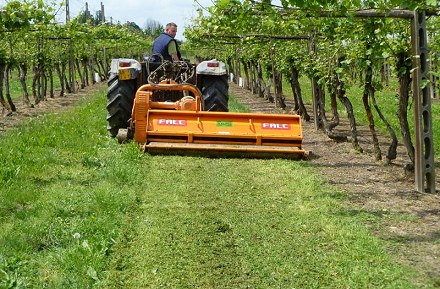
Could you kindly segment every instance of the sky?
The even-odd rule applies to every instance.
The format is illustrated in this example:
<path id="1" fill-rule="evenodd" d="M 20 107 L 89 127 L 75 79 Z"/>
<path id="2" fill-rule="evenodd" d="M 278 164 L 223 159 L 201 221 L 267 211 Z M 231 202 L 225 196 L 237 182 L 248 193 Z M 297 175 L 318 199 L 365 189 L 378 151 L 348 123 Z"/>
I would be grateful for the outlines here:
<path id="1" fill-rule="evenodd" d="M 85 10 L 86 2 L 88 2 L 89 11 L 94 15 L 96 11 L 101 10 L 101 1 L 104 6 L 104 13 L 107 20 L 112 17 L 115 24 L 118 20 L 122 23 L 129 21 L 134 22 L 143 29 L 148 19 L 157 21 L 164 26 L 170 22 L 175 22 L 178 26 L 178 31 L 175 39 L 184 40 L 183 34 L 185 26 L 191 23 L 190 18 L 197 16 L 196 8 L 204 7 L 208 7 L 213 5 L 214 0 L 197 0 L 198 4 L 193 0 L 87 0 L 69 0 L 71 18 L 77 16 L 81 11 Z M 58 13 L 59 19 L 65 19 L 65 6 Z M 0 8 L 7 4 L 8 0 L 0 0 Z M 55 0 L 56 3 L 64 3 L 60 0 Z M 50 1 L 46 0 L 46 3 Z"/>

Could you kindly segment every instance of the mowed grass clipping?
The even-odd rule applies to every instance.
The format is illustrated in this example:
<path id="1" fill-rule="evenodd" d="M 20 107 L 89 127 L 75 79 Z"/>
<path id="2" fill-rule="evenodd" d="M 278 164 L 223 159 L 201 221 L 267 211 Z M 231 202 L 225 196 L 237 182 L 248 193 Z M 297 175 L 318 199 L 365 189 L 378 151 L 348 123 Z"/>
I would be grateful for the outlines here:
<path id="1" fill-rule="evenodd" d="M 377 240 L 361 225 L 361 221 L 341 205 L 345 196 L 321 181 L 303 162 L 284 160 L 224 159 L 176 156 L 153 156 L 139 153 L 136 144 L 119 145 L 107 136 L 105 118 L 105 91 L 103 87 L 69 112 L 40 117 L 19 128 L 0 135 L 0 227 L 0 288 L 226 288 L 419 288 L 424 286 L 409 269 L 394 264 L 385 250 L 384 241 Z"/>

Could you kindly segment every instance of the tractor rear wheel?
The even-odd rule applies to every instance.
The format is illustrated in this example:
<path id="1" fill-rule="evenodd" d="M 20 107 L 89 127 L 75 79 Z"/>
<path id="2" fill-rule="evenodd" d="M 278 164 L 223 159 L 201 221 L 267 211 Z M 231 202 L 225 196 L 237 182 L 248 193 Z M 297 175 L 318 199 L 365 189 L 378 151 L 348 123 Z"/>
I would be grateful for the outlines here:
<path id="1" fill-rule="evenodd" d="M 111 74 L 108 81 L 107 104 L 107 129 L 112 138 L 117 136 L 119 128 L 127 128 L 129 125 L 129 121 L 131 117 L 133 103 L 136 91 L 136 80 L 128 80 L 120 81 L 117 74 Z"/>
<path id="2" fill-rule="evenodd" d="M 201 75 L 202 78 L 201 83 L 202 101 L 203 111 L 213 111 L 228 112 L 228 80 L 227 75 L 222 75 L 218 76 L 214 75 Z"/>

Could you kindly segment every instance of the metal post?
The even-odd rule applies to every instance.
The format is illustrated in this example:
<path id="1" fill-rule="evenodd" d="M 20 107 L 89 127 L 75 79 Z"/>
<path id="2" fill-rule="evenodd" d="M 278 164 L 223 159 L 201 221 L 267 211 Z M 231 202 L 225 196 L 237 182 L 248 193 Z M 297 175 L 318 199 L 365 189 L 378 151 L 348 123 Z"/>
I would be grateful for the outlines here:
<path id="1" fill-rule="evenodd" d="M 66 9 L 66 23 L 70 22 L 70 11 L 69 4 L 69 0 L 67 0 L 65 1 Z"/>
<path id="2" fill-rule="evenodd" d="M 105 46 L 104 45 L 103 52 L 103 57 L 104 73 L 107 77 L 108 68 L 107 63 L 107 50 Z M 101 23 L 104 24 L 105 24 L 105 20 L 104 7 L 103 3 L 101 1 Z"/>
<path id="3" fill-rule="evenodd" d="M 276 84 L 277 86 L 275 79 L 275 65 L 274 61 L 275 53 L 275 46 L 272 44 L 270 49 L 269 52 L 271 60 L 272 72 L 272 79 L 274 91 L 274 96 L 275 108 L 278 108 L 278 102 Z"/>
<path id="4" fill-rule="evenodd" d="M 412 21 L 412 31 L 413 73 L 414 112 L 415 148 L 415 191 L 422 192 L 435 193 L 435 174 L 434 151 L 432 127 L 431 102 L 431 86 L 429 83 L 429 70 L 428 55 L 426 21 L 425 12 L 421 12 L 415 11 Z"/>
<path id="5" fill-rule="evenodd" d="M 85 10 L 84 15 L 85 13 L 84 17 L 85 15 L 85 21 L 87 22 L 91 17 L 90 12 L 88 8 L 88 2 L 86 2 L 85 5 Z"/>
<path id="6" fill-rule="evenodd" d="M 105 23 L 105 19 L 104 8 L 103 2 L 101 2 L 101 23 Z"/>
<path id="7" fill-rule="evenodd" d="M 312 102 L 314 121 L 315 128 L 317 131 L 320 127 L 320 122 L 321 124 L 320 117 L 318 107 L 318 93 L 316 90 L 317 85 L 317 81 L 315 76 L 312 76 L 311 80 L 312 92 Z M 314 60 L 316 56 L 316 50 L 315 35 L 313 36 L 308 38 L 308 50 L 310 61 L 314 61 Z"/>
<path id="8" fill-rule="evenodd" d="M 75 92 L 76 90 L 75 86 L 74 73 L 74 61 L 73 56 L 74 58 L 73 51 L 73 43 L 71 38 L 69 41 L 69 47 L 68 51 L 69 55 L 69 74 L 68 72 L 70 85 L 72 92 Z M 67 0 L 65 1 L 66 5 L 66 25 L 69 21 L 70 23 L 70 16 L 69 1 Z"/>

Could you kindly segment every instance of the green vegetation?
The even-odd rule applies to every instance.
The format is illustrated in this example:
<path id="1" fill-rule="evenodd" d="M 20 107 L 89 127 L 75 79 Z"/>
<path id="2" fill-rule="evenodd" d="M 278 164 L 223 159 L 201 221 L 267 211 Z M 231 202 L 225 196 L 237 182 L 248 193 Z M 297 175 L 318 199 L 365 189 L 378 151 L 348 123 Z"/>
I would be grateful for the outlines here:
<path id="1" fill-rule="evenodd" d="M 18 73 L 15 71 L 11 71 L 12 76 L 10 82 L 9 80 L 11 100 L 12 99 L 15 103 L 15 101 L 19 101 L 23 94 L 22 86 L 21 86 Z M 27 76 L 26 78 L 26 82 L 27 90 L 30 95 L 33 103 L 35 99 L 32 99 L 32 76 Z M 56 89 L 60 89 L 61 85 L 60 84 L 59 77 L 55 77 L 53 78 L 54 84 L 54 97 L 58 97 L 59 96 L 59 92 L 55 91 Z M 47 93 L 46 97 L 49 98 L 50 96 L 50 89 L 49 84 L 48 82 Z"/>
<path id="2" fill-rule="evenodd" d="M 139 153 L 136 144 L 119 145 L 105 132 L 105 91 L 101 89 L 68 112 L 34 118 L 22 127 L 0 134 L 0 288 L 140 288 L 432 288 L 437 280 L 422 279 L 413 269 L 395 264 L 386 249 L 392 241 L 376 239 L 363 224 L 376 225 L 384 219 L 412 221 L 415 216 L 388 212 L 359 211 L 344 207 L 345 195 L 319 179 L 314 170 L 303 163 L 285 160 L 213 159 L 198 157 L 152 156 Z M 286 79 L 292 67 L 316 77 L 324 84 L 333 83 L 336 74 L 347 86 L 354 72 L 378 71 L 386 58 L 394 67 L 400 54 L 409 51 L 408 21 L 389 19 L 366 21 L 352 17 L 335 19 L 304 17 L 327 8 L 347 17 L 350 10 L 375 8 L 382 11 L 402 6 L 408 9 L 420 7 L 417 1 L 336 2 L 287 0 L 282 3 L 291 13 L 281 13 L 267 1 L 217 1 L 207 16 L 202 12 L 187 31 L 188 51 L 196 45 L 237 66 L 243 64 L 265 73 L 279 71 Z M 0 45 L 0 65 L 21 63 L 27 70 L 41 66 L 53 71 L 56 64 L 67 64 L 71 42 L 75 60 L 90 60 L 104 67 L 104 48 L 108 58 L 120 56 L 138 58 L 151 44 L 151 38 L 131 29 L 135 25 L 92 25 L 76 19 L 65 25 L 53 25 L 55 8 L 33 0 L 25 4 L 13 0 L 5 6 L 0 21 L 2 41 Z M 320 35 L 312 62 L 305 42 L 285 42 L 268 36 L 295 35 Z M 396 92 L 385 90 L 376 94 L 379 104 L 395 126 Z M 360 90 L 353 88 L 346 93 L 353 103 L 358 122 L 365 124 Z M 432 109 L 435 119 L 434 138 L 438 139 L 438 104 Z M 231 98 L 231 111 L 244 109 Z M 21 89 L 15 82 L 12 87 L 13 96 Z M 264 35 L 263 41 L 247 33 Z M 432 21 L 431 28 L 436 28 L 438 21 Z M 230 40 L 222 36 L 238 36 Z M 440 151 L 436 142 L 437 158 Z"/>
<path id="3" fill-rule="evenodd" d="M 376 101 L 381 111 L 394 130 L 398 138 L 401 140 L 401 131 L 399 121 L 397 114 L 399 104 L 399 100 L 397 96 L 397 84 L 394 80 L 388 87 L 385 87 L 381 90 L 376 92 Z M 347 91 L 347 96 L 353 104 L 356 121 L 358 125 L 368 126 L 368 122 L 362 100 L 363 89 L 358 86 L 352 85 Z M 440 139 L 440 102 L 436 101 L 432 101 L 432 106 L 433 130 L 434 140 Z M 312 94 L 310 82 L 310 78 L 303 77 L 300 79 L 304 102 L 310 106 L 312 103 Z M 373 106 L 372 111 L 374 116 L 376 129 L 384 135 L 389 136 L 389 134 L 385 125 L 379 117 Z M 411 128 L 413 128 L 414 120 L 414 104 L 411 98 L 408 114 L 408 120 Z M 347 113 L 343 105 L 338 101 L 338 106 L 341 120 L 345 118 L 347 120 Z M 434 143 L 435 158 L 440 160 L 440 142 L 436 141 Z M 286 82 L 284 85 L 284 92 L 288 97 L 292 97 L 292 93 Z M 330 110 L 330 101 L 328 96 L 327 99 L 327 110 Z M 415 135 L 414 134 L 413 130 L 411 130 L 411 136 Z M 311 114 L 314 112 L 309 110 L 308 113 Z M 331 117 L 330 111 L 327 117 Z M 415 139 L 412 137 L 413 143 Z"/>
<path id="4" fill-rule="evenodd" d="M 395 86 L 391 84 L 389 87 L 385 87 L 382 91 L 378 91 L 376 97 L 377 103 L 382 112 L 385 116 L 387 120 L 393 128 L 399 139 L 401 140 L 401 131 L 399 121 L 397 114 L 399 104 L 399 100 L 396 95 Z M 368 126 L 368 122 L 362 102 L 362 89 L 354 86 L 347 92 L 347 95 L 353 103 L 354 111 L 358 123 L 365 126 Z M 438 102 L 433 102 L 432 105 L 433 130 L 434 140 L 440 139 L 440 106 Z M 372 107 L 376 128 L 384 135 L 390 136 L 385 125 L 379 117 L 375 109 Z M 408 119 L 410 127 L 414 128 L 414 103 L 413 99 L 410 99 L 410 106 L 408 112 Z M 435 158 L 440 159 L 440 143 L 434 141 Z M 412 128 L 411 130 L 411 136 L 415 136 Z M 413 143 L 414 145 L 414 137 L 412 137 Z"/>
<path id="5" fill-rule="evenodd" d="M 39 288 L 46 284 L 53 288 L 85 287 L 103 267 L 109 251 L 115 239 L 124 214 L 134 202 L 134 193 L 129 190 L 133 168 L 123 166 L 129 154 L 136 159 L 140 155 L 123 149 L 107 137 L 105 129 L 105 114 L 102 110 L 104 93 L 101 89 L 95 97 L 82 102 L 81 106 L 73 110 L 68 114 L 46 116 L 33 120 L 25 125 L 2 135 L 0 141 L 1 146 L 0 157 L 2 164 L 0 171 L 1 192 L 0 219 L 2 230 L 0 234 L 0 270 L 1 286 L 9 284 Z M 112 152 L 107 157 L 105 151 Z"/>
<path id="6" fill-rule="evenodd" d="M 89 14 L 82 13 L 65 24 L 60 24 L 56 16 L 64 4 L 37 0 L 28 0 L 24 1 L 8 1 L 1 6 L 0 21 L 0 75 L 10 72 L 15 72 L 10 85 L 11 98 L 9 102 L 14 102 L 19 96 L 26 95 L 15 76 L 19 70 L 25 76 L 28 95 L 34 94 L 34 99 L 30 100 L 25 97 L 24 101 L 29 105 L 40 102 L 44 97 L 41 87 L 33 87 L 39 92 L 33 92 L 31 88 L 32 82 L 38 80 L 41 85 L 47 81 L 47 90 L 49 95 L 49 82 L 53 81 L 55 86 L 63 91 L 70 91 L 75 86 L 88 86 L 86 72 L 94 71 L 90 74 L 98 73 L 102 80 L 106 78 L 112 58 L 125 57 L 140 59 L 145 52 L 150 50 L 152 42 L 152 37 L 144 32 L 136 23 L 130 22 L 123 24 L 102 23 L 101 14 L 94 17 Z M 58 83 L 61 77 L 65 80 L 62 84 Z M 2 102 L 5 93 L 1 93 Z"/>
<path id="7" fill-rule="evenodd" d="M 0 200 L 0 288 L 22 287 L 39 288 L 116 288 L 347 288 L 417 288 L 430 286 L 430 280 L 420 281 L 412 270 L 394 264 L 385 250 L 386 243 L 373 237 L 362 224 L 366 218 L 377 218 L 366 213 L 356 213 L 342 206 L 345 196 L 320 180 L 308 166 L 287 160 L 211 159 L 199 157 L 155 156 L 140 154 L 135 144 L 120 145 L 107 137 L 105 119 L 105 93 L 102 88 L 68 112 L 35 118 L 19 128 L 0 134 Z"/>
<path id="8" fill-rule="evenodd" d="M 297 74 L 314 78 L 316 92 L 325 91 L 329 102 L 329 89 L 341 96 L 346 96 L 352 103 L 338 106 L 349 118 L 350 123 L 366 125 L 368 116 L 371 123 L 383 134 L 387 132 L 372 104 L 375 98 L 398 137 L 415 135 L 409 128 L 400 129 L 399 120 L 396 115 L 397 107 L 406 107 L 407 94 L 411 95 L 412 86 L 402 86 L 402 93 L 385 88 L 380 93 L 388 78 L 403 84 L 408 84 L 411 73 L 420 71 L 412 66 L 412 50 L 411 35 L 412 28 L 410 19 L 415 11 L 439 11 L 439 4 L 434 1 L 391 1 L 387 0 L 369 1 L 312 1 L 286 0 L 276 5 L 271 1 L 219 1 L 207 8 L 209 15 L 201 13 L 185 31 L 185 35 L 188 41 L 185 45 L 196 47 L 218 59 L 224 60 L 236 77 L 248 78 L 265 78 L 262 85 L 260 80 L 256 90 L 262 90 L 267 83 L 272 82 L 272 92 L 284 81 L 295 79 L 292 86 L 296 86 Z M 439 17 L 428 17 L 417 20 L 421 26 L 412 32 L 419 31 L 421 40 L 429 40 L 429 55 L 421 54 L 421 59 L 429 59 L 432 75 L 438 75 L 438 54 L 440 41 L 438 41 Z M 393 158 L 394 149 L 378 154 L 378 139 L 372 139 L 372 151 L 376 158 Z M 360 151 L 363 146 L 353 134 L 353 148 Z M 393 16 L 394 12 L 407 14 L 410 18 L 405 19 Z M 299 112 L 303 117 L 305 108 L 299 100 Z M 432 155 L 428 147 L 427 159 L 431 163 Z M 381 17 L 373 12 L 385 12 L 386 16 Z M 414 119 L 409 112 L 410 128 Z M 439 144 L 434 144 L 439 157 Z M 365 87 L 365 108 L 362 101 Z M 423 87 L 430 79 L 421 82 Z M 425 144 L 429 143 L 431 139 L 425 138 Z M 324 93 L 318 93 L 322 101 Z M 428 65 L 422 61 L 422 68 Z M 431 131 L 426 125 L 423 129 Z M 372 115 L 366 112 L 372 109 Z M 433 131 L 440 128 L 434 126 Z"/>
<path id="9" fill-rule="evenodd" d="M 138 209 L 128 218 L 122 238 L 114 247 L 121 255 L 112 260 L 108 279 L 102 287 L 147 288 L 318 288 L 357 288 L 373 287 L 412 288 L 410 273 L 392 264 L 379 241 L 371 237 L 355 218 L 343 217 L 344 210 L 338 203 L 343 196 L 318 180 L 310 169 L 306 169 L 301 163 L 282 160 L 216 160 L 196 158 L 181 158 L 177 163 L 174 158 L 156 157 L 147 161 L 149 169 L 145 168 L 145 179 L 149 179 L 140 196 L 141 203 Z"/>

